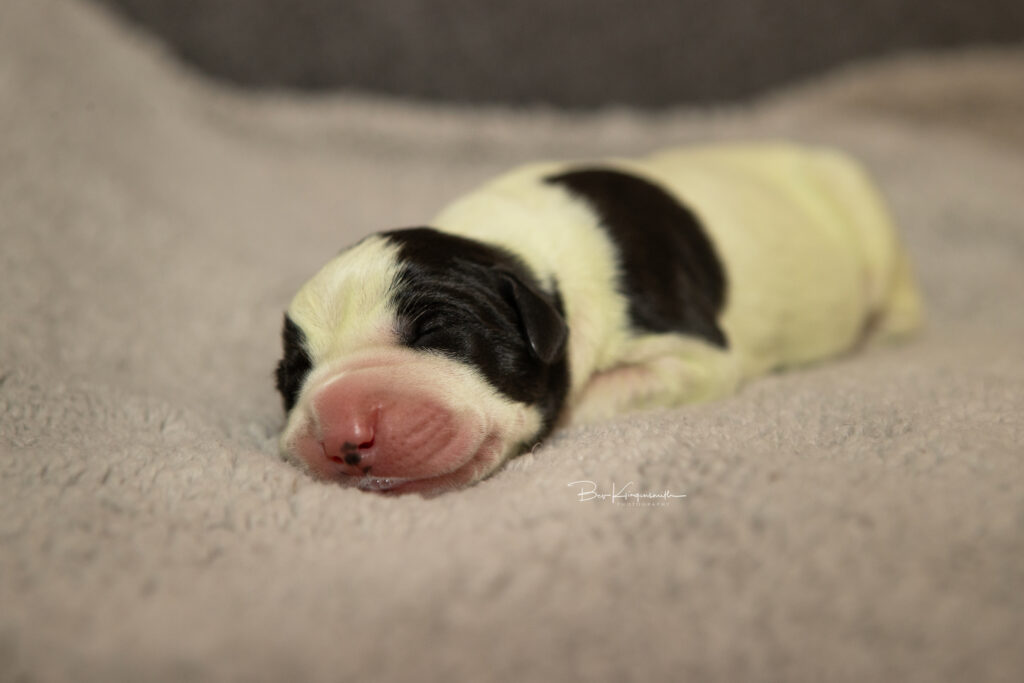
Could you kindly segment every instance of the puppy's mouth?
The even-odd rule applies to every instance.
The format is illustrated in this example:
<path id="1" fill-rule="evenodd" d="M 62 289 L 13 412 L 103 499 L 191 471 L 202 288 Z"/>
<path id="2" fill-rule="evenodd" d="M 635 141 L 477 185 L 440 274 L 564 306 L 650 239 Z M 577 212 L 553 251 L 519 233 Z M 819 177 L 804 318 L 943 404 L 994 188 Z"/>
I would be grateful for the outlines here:
<path id="1" fill-rule="evenodd" d="M 418 480 L 411 478 L 365 476 L 361 478 L 352 478 L 355 487 L 363 491 L 382 492 L 386 492 L 391 491 L 409 482 Z"/>
<path id="2" fill-rule="evenodd" d="M 351 486 L 363 491 L 371 492 L 387 495 L 398 495 L 410 493 L 418 493 L 428 497 L 464 487 L 485 477 L 494 471 L 501 462 L 501 437 L 497 434 L 490 434 L 482 443 L 471 458 L 452 471 L 428 477 L 394 477 L 366 475 L 356 476 L 339 473 L 330 478 L 345 486 Z"/>

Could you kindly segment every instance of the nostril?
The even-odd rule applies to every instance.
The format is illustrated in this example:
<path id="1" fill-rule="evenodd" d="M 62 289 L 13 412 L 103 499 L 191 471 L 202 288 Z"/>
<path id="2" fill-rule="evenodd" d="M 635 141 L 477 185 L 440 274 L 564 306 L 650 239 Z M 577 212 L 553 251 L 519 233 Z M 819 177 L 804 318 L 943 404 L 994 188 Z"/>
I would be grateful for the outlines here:
<path id="1" fill-rule="evenodd" d="M 359 444 L 358 446 L 349 442 L 345 442 L 342 448 L 344 462 L 351 466 L 358 466 L 362 460 L 363 454 L 359 451 L 366 451 L 372 448 L 375 441 L 371 438 L 370 440 Z"/>
<path id="2" fill-rule="evenodd" d="M 376 441 L 374 431 L 374 425 L 357 421 L 351 424 L 344 420 L 339 419 L 327 426 L 321 439 L 321 446 L 325 460 L 338 465 L 349 468 L 368 468 L 372 463 Z"/>

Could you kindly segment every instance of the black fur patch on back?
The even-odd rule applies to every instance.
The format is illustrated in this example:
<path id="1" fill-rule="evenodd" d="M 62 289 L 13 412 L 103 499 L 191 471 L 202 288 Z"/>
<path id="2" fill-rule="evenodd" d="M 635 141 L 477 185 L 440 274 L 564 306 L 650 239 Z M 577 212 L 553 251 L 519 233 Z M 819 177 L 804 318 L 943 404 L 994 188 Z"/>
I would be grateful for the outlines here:
<path id="1" fill-rule="evenodd" d="M 562 334 L 560 343 L 564 346 L 564 329 L 536 329 L 536 320 L 525 320 L 517 300 L 516 286 L 524 286 L 558 312 L 553 320 L 565 320 L 557 284 L 552 282 L 553 294 L 545 293 L 530 270 L 514 254 L 481 242 L 422 227 L 386 232 L 382 235 L 399 246 L 398 259 L 402 270 L 393 294 L 399 318 L 401 342 L 408 347 L 438 351 L 477 368 L 492 386 L 515 401 L 538 406 L 543 417 L 543 427 L 536 440 L 540 440 L 551 430 L 564 402 L 569 386 L 568 362 L 564 347 L 547 363 L 531 348 L 529 335 Z"/>
<path id="2" fill-rule="evenodd" d="M 675 332 L 697 336 L 723 348 L 728 346 L 727 340 L 716 319 L 725 303 L 726 287 L 725 274 L 713 246 L 695 215 L 665 190 L 650 181 L 628 173 L 604 168 L 585 168 L 547 177 L 544 182 L 561 186 L 590 204 L 618 249 L 622 272 L 621 291 L 628 298 L 631 322 L 636 328 L 654 333 Z"/>
<path id="3" fill-rule="evenodd" d="M 294 407 L 303 384 L 312 367 L 311 359 L 305 347 L 306 341 L 303 331 L 294 323 L 287 313 L 284 318 L 282 333 L 283 356 L 276 369 L 276 386 L 281 395 L 285 411 L 289 411 Z"/>

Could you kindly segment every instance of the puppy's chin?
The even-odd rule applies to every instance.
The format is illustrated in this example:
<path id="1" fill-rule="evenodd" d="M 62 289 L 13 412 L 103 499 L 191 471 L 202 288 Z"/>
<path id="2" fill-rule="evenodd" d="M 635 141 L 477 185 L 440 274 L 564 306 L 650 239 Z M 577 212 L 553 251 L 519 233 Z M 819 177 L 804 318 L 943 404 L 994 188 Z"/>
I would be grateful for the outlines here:
<path id="1" fill-rule="evenodd" d="M 395 495 L 417 493 L 428 497 L 466 487 L 484 478 L 495 470 L 504 462 L 505 458 L 502 454 L 506 450 L 496 435 L 487 439 L 481 447 L 461 466 L 454 471 L 430 477 L 420 478 L 382 478 L 367 476 L 361 478 L 345 477 L 336 481 L 346 486 L 354 486 L 360 490 L 376 492 L 387 495 Z"/>
<path id="2" fill-rule="evenodd" d="M 497 469 L 521 443 L 529 443 L 539 432 L 541 421 L 538 409 L 503 397 L 470 367 L 443 356 L 394 347 L 366 352 L 315 370 L 291 414 L 280 444 L 285 455 L 315 477 L 364 490 L 389 494 L 412 493 L 431 495 L 471 485 Z"/>
<path id="3" fill-rule="evenodd" d="M 419 493 L 425 495 L 434 495 L 468 486 L 487 476 L 503 463 L 510 449 L 498 434 L 492 433 L 480 439 L 458 435 L 438 451 L 427 452 L 417 451 L 390 452 L 384 449 L 371 455 L 373 464 L 364 467 L 348 465 L 342 457 L 331 458 L 327 454 L 323 441 L 309 434 L 304 435 L 293 445 L 292 454 L 306 471 L 316 478 L 365 491 L 387 494 Z M 415 457 L 421 453 L 427 457 Z"/>

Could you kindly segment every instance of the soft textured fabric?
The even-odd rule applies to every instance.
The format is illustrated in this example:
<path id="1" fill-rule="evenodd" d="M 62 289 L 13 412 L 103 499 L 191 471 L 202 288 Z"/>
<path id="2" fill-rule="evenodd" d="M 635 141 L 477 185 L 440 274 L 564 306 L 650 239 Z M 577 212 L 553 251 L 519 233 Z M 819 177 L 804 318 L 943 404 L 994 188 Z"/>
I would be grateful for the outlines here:
<path id="1" fill-rule="evenodd" d="M 595 114 L 419 107 L 392 101 L 241 96 L 201 82 L 91 5 L 61 0 L 12 0 L 0 11 L 0 680 L 491 681 L 561 680 L 1016 681 L 1024 679 L 1024 131 L 1024 51 L 965 54 L 898 62 L 852 72 L 739 109 L 675 111 L 651 116 L 618 109 Z M 886 192 L 916 264 L 929 306 L 929 329 L 908 344 L 870 349 L 811 368 L 756 380 L 720 402 L 631 416 L 563 432 L 477 487 L 438 498 L 386 498 L 312 481 L 278 459 L 275 439 L 284 419 L 271 382 L 282 312 L 294 290 L 338 249 L 371 230 L 421 223 L 447 201 L 510 165 L 532 159 L 639 153 L 674 144 L 767 136 L 836 144 L 864 160 Z M 667 499 L 579 501 L 578 480 L 593 480 L 600 489 L 685 495 Z"/>

